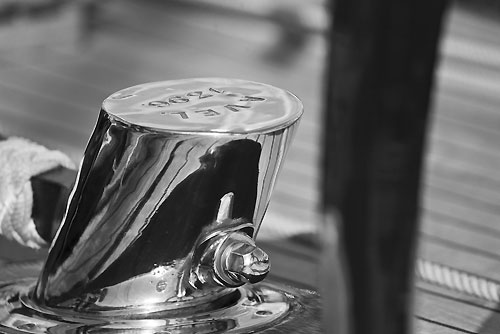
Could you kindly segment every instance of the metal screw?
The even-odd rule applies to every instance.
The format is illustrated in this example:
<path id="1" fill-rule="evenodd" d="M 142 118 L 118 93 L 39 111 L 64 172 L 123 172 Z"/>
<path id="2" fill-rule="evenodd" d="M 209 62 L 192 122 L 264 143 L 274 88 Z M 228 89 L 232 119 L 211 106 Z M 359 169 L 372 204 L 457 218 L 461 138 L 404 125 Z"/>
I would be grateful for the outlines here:
<path id="1" fill-rule="evenodd" d="M 270 265 L 269 256 L 261 249 L 255 245 L 253 239 L 241 233 L 234 233 L 234 235 L 227 240 L 227 245 L 221 255 L 219 260 L 220 270 L 218 270 L 220 278 L 228 285 L 233 286 L 238 286 L 247 283 L 256 283 L 263 280 L 270 270 Z"/>

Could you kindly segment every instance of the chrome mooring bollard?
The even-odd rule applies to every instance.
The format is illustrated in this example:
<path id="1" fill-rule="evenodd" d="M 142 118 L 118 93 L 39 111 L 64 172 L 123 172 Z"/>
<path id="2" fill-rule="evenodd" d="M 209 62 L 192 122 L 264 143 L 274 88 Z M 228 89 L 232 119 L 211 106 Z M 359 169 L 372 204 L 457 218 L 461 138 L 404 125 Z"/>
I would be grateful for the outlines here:
<path id="1" fill-rule="evenodd" d="M 270 269 L 270 258 L 254 241 L 265 213 L 278 171 L 302 112 L 302 104 L 294 95 L 272 86 L 242 80 L 210 78 L 168 81 L 138 85 L 115 93 L 104 101 L 95 129 L 88 143 L 63 222 L 53 242 L 46 262 L 38 279 L 25 278 L 0 287 L 0 333 L 45 333 L 56 334 L 91 333 L 319 333 L 319 296 L 313 292 L 285 286 L 277 282 L 263 281 Z"/>

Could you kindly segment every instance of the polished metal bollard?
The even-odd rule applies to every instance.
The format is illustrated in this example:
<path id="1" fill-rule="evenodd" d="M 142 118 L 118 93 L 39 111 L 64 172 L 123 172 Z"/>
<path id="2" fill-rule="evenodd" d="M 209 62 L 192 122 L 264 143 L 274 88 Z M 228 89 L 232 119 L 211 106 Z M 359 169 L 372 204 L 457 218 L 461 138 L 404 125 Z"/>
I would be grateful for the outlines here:
<path id="1" fill-rule="evenodd" d="M 270 260 L 267 254 L 254 243 L 268 204 L 278 171 L 302 112 L 302 103 L 290 93 L 272 86 L 241 80 L 212 78 L 180 80 L 145 84 L 118 91 L 104 101 L 95 129 L 89 141 L 65 215 L 38 280 L 28 279 L 0 287 L 0 332 L 9 333 L 190 333 L 312 333 L 318 330 L 319 317 L 318 295 L 311 292 L 262 281 L 270 270 Z"/>

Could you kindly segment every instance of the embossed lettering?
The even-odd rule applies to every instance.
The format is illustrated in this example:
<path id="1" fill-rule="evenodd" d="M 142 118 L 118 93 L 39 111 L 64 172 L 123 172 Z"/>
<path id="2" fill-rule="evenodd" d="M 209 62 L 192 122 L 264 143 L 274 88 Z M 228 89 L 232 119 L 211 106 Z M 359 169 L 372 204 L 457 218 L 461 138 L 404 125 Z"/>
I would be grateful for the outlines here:
<path id="1" fill-rule="evenodd" d="M 137 95 L 131 94 L 127 94 L 119 93 L 121 94 L 116 94 L 111 97 L 111 99 L 116 100 L 126 99 Z"/>
<path id="2" fill-rule="evenodd" d="M 231 104 L 227 104 L 229 105 L 225 105 L 224 107 L 234 112 L 238 112 L 242 110 L 238 109 L 239 108 L 250 108 L 249 106 L 237 105 Z"/>
<path id="3" fill-rule="evenodd" d="M 221 94 L 224 93 L 224 90 L 220 90 L 215 88 L 209 88 L 209 92 L 210 91 Z"/>
<path id="4" fill-rule="evenodd" d="M 181 112 L 175 112 L 169 113 L 173 115 L 176 114 L 180 115 L 182 119 L 187 119 L 189 118 L 186 112 L 185 112 L 179 111 Z"/>
<path id="5" fill-rule="evenodd" d="M 189 99 L 181 96 L 175 96 L 171 98 L 169 98 L 169 102 L 172 103 L 185 103 L 189 102 Z"/>
<path id="6" fill-rule="evenodd" d="M 166 101 L 152 101 L 148 103 L 149 106 L 158 107 L 165 107 L 170 105 L 170 103 Z"/>
<path id="7" fill-rule="evenodd" d="M 205 109 L 203 110 L 199 110 L 194 112 L 196 113 L 200 113 L 204 115 L 205 116 L 211 117 L 212 116 L 220 115 L 221 114 L 212 109 Z"/>
<path id="8" fill-rule="evenodd" d="M 214 96 L 210 94 L 206 94 L 204 95 L 202 91 L 195 91 L 187 93 L 187 96 L 191 96 L 194 97 L 198 96 L 199 99 L 202 99 L 207 98 L 212 96 Z"/>
<path id="9" fill-rule="evenodd" d="M 243 98 L 239 100 L 242 101 L 253 101 L 251 102 L 258 101 L 265 101 L 265 98 L 250 96 L 246 96 Z"/>

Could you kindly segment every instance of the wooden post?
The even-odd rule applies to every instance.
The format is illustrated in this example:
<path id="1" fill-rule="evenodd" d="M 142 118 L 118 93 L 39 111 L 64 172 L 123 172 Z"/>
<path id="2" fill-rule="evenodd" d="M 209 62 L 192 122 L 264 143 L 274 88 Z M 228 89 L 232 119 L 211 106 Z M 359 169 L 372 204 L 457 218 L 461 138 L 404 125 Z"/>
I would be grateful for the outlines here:
<path id="1" fill-rule="evenodd" d="M 350 333 L 395 334 L 408 333 L 411 326 L 412 312 L 413 269 L 418 229 L 419 190 L 428 112 L 443 14 L 446 0 L 335 0 L 332 5 L 333 22 L 329 39 L 331 47 L 329 59 L 324 135 L 323 188 L 323 210 L 338 233 L 338 242 L 325 248 L 324 259 L 331 258 L 332 251 L 339 250 L 341 258 L 331 261 L 343 263 L 344 285 L 348 290 L 345 306 Z M 337 326 L 331 321 L 340 311 L 326 302 L 326 318 L 327 333 Z M 338 298 L 338 294 L 326 284 L 322 289 L 326 299 Z M 335 276 L 333 265 L 325 271 L 326 278 Z"/>

